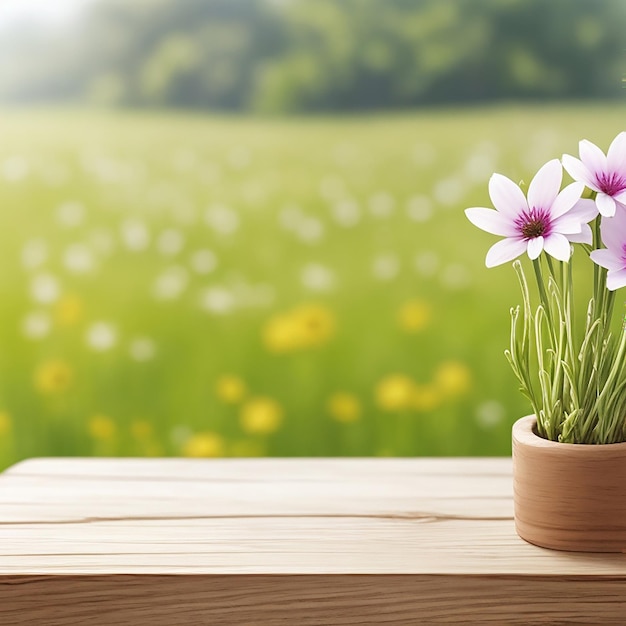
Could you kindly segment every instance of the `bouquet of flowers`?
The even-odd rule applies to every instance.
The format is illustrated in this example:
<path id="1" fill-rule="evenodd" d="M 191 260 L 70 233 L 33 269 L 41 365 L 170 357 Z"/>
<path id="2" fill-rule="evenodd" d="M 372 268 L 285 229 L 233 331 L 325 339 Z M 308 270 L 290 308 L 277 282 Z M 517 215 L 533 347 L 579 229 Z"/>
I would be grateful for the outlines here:
<path id="1" fill-rule="evenodd" d="M 626 441 L 626 327 L 616 328 L 613 319 L 616 291 L 626 286 L 626 132 L 622 132 L 612 142 L 606 155 L 594 143 L 584 140 L 579 143 L 579 159 L 568 155 L 550 161 L 541 167 L 530 183 L 526 195 L 518 185 L 505 176 L 494 173 L 489 182 L 489 195 L 495 208 L 470 208 L 465 211 L 469 220 L 481 229 L 504 238 L 491 247 L 485 260 L 488 268 L 512 261 L 526 252 L 531 261 L 537 284 L 539 304 L 533 309 L 528 283 L 521 263 L 516 259 L 513 264 L 522 290 L 523 306 L 511 309 L 511 346 L 505 353 L 524 395 L 529 399 L 536 417 L 538 434 L 552 441 L 586 444 L 608 444 Z M 584 324 L 576 325 L 572 259 L 587 258 L 593 263 L 593 292 L 589 297 Z M 561 189 L 564 167 L 574 182 Z"/>

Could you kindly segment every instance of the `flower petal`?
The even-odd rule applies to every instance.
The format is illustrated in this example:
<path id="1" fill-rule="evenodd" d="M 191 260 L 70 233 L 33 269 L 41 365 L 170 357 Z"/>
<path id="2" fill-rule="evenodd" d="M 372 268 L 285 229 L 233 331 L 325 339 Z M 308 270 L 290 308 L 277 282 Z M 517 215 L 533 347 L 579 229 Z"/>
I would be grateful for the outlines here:
<path id="1" fill-rule="evenodd" d="M 567 214 L 551 222 L 551 231 L 566 235 L 573 234 L 577 234 L 581 232 L 583 224 L 582 224 L 581 220 L 575 217 L 571 217 Z"/>
<path id="2" fill-rule="evenodd" d="M 615 138 L 608 149 L 607 156 L 607 166 L 610 171 L 626 174 L 626 132 L 620 132 Z"/>
<path id="3" fill-rule="evenodd" d="M 580 159 L 594 177 L 598 174 L 605 173 L 607 169 L 607 159 L 601 149 L 591 142 L 587 140 L 582 140 L 579 144 L 579 149 Z"/>
<path id="4" fill-rule="evenodd" d="M 491 268 L 513 260 L 522 254 L 526 250 L 527 244 L 522 238 L 507 238 L 498 242 L 491 247 L 487 254 L 486 261 L 486 266 Z"/>
<path id="5" fill-rule="evenodd" d="M 590 257 L 593 262 L 602 267 L 612 271 L 616 271 L 624 269 L 624 262 L 610 250 L 606 249 L 600 249 L 591 251 Z"/>
<path id="6" fill-rule="evenodd" d="M 507 237 L 514 237 L 518 234 L 513 222 L 502 214 L 497 211 L 490 209 L 477 207 L 466 209 L 465 213 L 470 222 L 479 228 L 491 234 Z"/>
<path id="7" fill-rule="evenodd" d="M 541 167 L 530 183 L 528 191 L 528 204 L 530 208 L 536 208 L 549 209 L 555 201 L 561 185 L 562 179 L 562 166 L 558 159 L 553 159 Z"/>
<path id="8" fill-rule="evenodd" d="M 590 199 L 580 199 L 567 214 L 567 217 L 575 217 L 581 221 L 581 223 L 588 223 L 597 217 L 599 212 L 595 201 Z"/>
<path id="9" fill-rule="evenodd" d="M 624 245 L 626 245 L 626 211 L 619 210 L 613 218 L 602 218 L 601 231 L 602 241 L 606 247 L 610 249 L 614 254 L 621 257 Z"/>
<path id="10" fill-rule="evenodd" d="M 517 217 L 522 213 L 528 210 L 528 205 L 525 197 L 518 185 L 508 178 L 502 175 L 496 173 L 491 176 L 489 183 L 489 194 L 493 204 L 497 210 L 513 219 Z"/>
<path id="11" fill-rule="evenodd" d="M 607 281 L 606 285 L 608 290 L 613 291 L 626 286 L 626 268 L 618 271 L 613 272 L 609 271 L 607 275 Z"/>
<path id="12" fill-rule="evenodd" d="M 599 191 L 595 178 L 584 164 L 578 159 L 572 156 L 564 154 L 562 158 L 562 164 L 565 169 L 575 181 L 582 182 L 591 189 L 595 191 Z"/>
<path id="13" fill-rule="evenodd" d="M 598 192 L 596 199 L 596 203 L 599 211 L 602 216 L 607 217 L 614 217 L 616 210 L 616 203 L 612 197 L 602 192 Z"/>
<path id="14" fill-rule="evenodd" d="M 554 233 L 545 238 L 543 246 L 546 252 L 555 258 L 560 261 L 568 261 L 571 255 L 571 245 L 568 239 L 563 235 L 558 233 Z"/>
<path id="15" fill-rule="evenodd" d="M 580 233 L 570 234 L 566 235 L 567 239 L 572 243 L 580 243 L 587 244 L 591 245 L 593 241 L 593 236 L 591 228 L 588 224 L 582 224 L 582 229 Z"/>
<path id="16" fill-rule="evenodd" d="M 626 189 L 625 189 L 613 195 L 614 200 L 615 200 L 623 204 L 626 203 Z"/>
<path id="17" fill-rule="evenodd" d="M 572 209 L 573 207 L 580 198 L 584 189 L 584 184 L 580 182 L 575 182 L 565 187 L 557 196 L 552 205 L 550 212 L 553 219 L 557 218 Z"/>
<path id="18" fill-rule="evenodd" d="M 541 236 L 528 240 L 527 247 L 528 256 L 532 260 L 538 258 L 542 251 L 544 246 L 544 238 Z"/>

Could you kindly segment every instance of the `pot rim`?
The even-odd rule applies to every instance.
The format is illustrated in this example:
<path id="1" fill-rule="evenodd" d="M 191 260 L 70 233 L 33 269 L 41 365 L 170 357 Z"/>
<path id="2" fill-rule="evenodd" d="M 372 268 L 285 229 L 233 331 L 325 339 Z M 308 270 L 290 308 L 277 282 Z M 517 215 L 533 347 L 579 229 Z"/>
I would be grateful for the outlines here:
<path id="1" fill-rule="evenodd" d="M 514 442 L 524 445 L 540 448 L 558 449 L 563 451 L 568 450 L 573 454 L 577 450 L 581 452 L 584 450 L 587 456 L 592 450 L 601 455 L 603 450 L 622 451 L 626 451 L 626 442 L 613 443 L 609 444 L 582 444 L 557 442 L 542 438 L 535 431 L 537 420 L 535 415 L 529 415 L 519 419 L 513 424 L 512 433 Z"/>

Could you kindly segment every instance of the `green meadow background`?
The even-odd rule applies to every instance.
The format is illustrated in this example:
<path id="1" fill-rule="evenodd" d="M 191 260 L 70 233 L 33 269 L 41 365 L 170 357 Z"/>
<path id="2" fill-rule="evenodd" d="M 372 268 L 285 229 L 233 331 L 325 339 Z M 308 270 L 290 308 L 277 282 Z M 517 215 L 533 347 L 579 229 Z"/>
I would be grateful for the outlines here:
<path id="1" fill-rule="evenodd" d="M 509 337 L 509 309 L 521 301 L 511 265 L 486 270 L 483 257 L 495 238 L 472 227 L 462 213 L 467 206 L 489 206 L 487 179 L 494 170 L 526 184 L 545 160 L 576 152 L 579 139 L 586 138 L 605 148 L 624 125 L 624 106 L 619 103 L 428 108 L 408 113 L 278 118 L 144 111 L 89 111 L 82 108 L 8 108 L 0 116 L 0 467 L 27 457 L 53 455 L 213 456 L 300 455 L 509 455 L 511 423 L 529 411 L 503 356 Z M 575 258 L 583 314 L 588 262 L 579 254 Z"/>

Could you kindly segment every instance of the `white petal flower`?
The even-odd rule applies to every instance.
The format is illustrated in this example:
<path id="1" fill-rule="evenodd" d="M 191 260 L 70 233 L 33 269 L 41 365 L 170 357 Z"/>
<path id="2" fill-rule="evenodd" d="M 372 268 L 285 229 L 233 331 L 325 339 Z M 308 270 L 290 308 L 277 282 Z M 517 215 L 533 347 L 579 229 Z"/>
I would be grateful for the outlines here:
<path id="1" fill-rule="evenodd" d="M 146 249 L 150 242 L 150 234 L 148 228 L 142 221 L 135 219 L 129 219 L 124 221 L 121 227 L 121 233 L 122 239 L 127 248 L 132 251 L 142 251 Z"/>
<path id="2" fill-rule="evenodd" d="M 188 286 L 189 280 L 188 272 L 184 267 L 175 265 L 167 268 L 157 277 L 153 285 L 153 294 L 156 299 L 163 300 L 174 300 L 180 297 Z"/>
<path id="3" fill-rule="evenodd" d="M 345 228 L 350 228 L 358 224 L 361 218 L 361 210 L 357 202 L 354 200 L 346 198 L 338 201 L 332 206 L 331 211 L 333 218 L 337 224 Z"/>
<path id="4" fill-rule="evenodd" d="M 596 202 L 598 210 L 603 217 L 613 217 L 618 206 L 626 210 L 626 132 L 621 132 L 612 142 L 606 155 L 594 144 L 586 140 L 582 140 L 579 145 L 579 152 L 580 160 L 568 155 L 563 155 L 563 166 L 574 180 L 581 182 L 592 190 L 596 192 Z"/>
<path id="5" fill-rule="evenodd" d="M 400 259 L 394 254 L 381 254 L 374 259 L 372 269 L 375 278 L 382 281 L 388 281 L 394 279 L 400 271 Z"/>
<path id="6" fill-rule="evenodd" d="M 3 161 L 0 167 L 0 172 L 5 180 L 8 182 L 19 182 L 25 179 L 29 175 L 31 168 L 27 158 L 17 155 L 8 158 Z"/>
<path id="7" fill-rule="evenodd" d="M 83 205 L 78 202 L 66 202 L 58 207 L 56 213 L 56 219 L 63 227 L 72 228 L 78 226 L 84 221 L 85 213 L 85 209 Z"/>
<path id="8" fill-rule="evenodd" d="M 154 341 L 147 337 L 137 337 L 131 340 L 129 348 L 130 355 L 135 361 L 142 362 L 150 360 L 155 356 L 156 350 L 156 346 Z"/>
<path id="9" fill-rule="evenodd" d="M 335 275 L 331 268 L 318 263 L 309 263 L 303 267 L 300 275 L 300 279 L 303 286 L 311 291 L 322 292 L 327 292 L 333 289 L 335 282 Z"/>
<path id="10" fill-rule="evenodd" d="M 81 243 L 77 243 L 69 246 L 64 252 L 63 261 L 65 267 L 71 272 L 78 274 L 87 274 L 93 270 L 95 264 L 93 254 L 89 247 Z"/>
<path id="11" fill-rule="evenodd" d="M 52 325 L 50 317 L 46 312 L 40 311 L 36 311 L 28 314 L 22 321 L 22 330 L 25 336 L 30 339 L 41 339 L 49 334 Z"/>
<path id="12" fill-rule="evenodd" d="M 221 205 L 213 205 L 205 212 L 204 219 L 206 224 L 219 235 L 232 235 L 237 231 L 240 225 L 240 219 L 238 213 L 228 207 Z"/>
<path id="13" fill-rule="evenodd" d="M 608 270 L 606 286 L 608 290 L 613 291 L 626 286 L 626 209 L 620 208 L 612 218 L 603 218 L 601 227 L 602 240 L 607 249 L 593 250 L 590 256 L 595 263 Z"/>
<path id="14" fill-rule="evenodd" d="M 48 258 L 48 245 L 43 239 L 34 239 L 27 242 L 22 249 L 22 264 L 27 269 L 34 269 L 44 264 Z"/>
<path id="15" fill-rule="evenodd" d="M 203 275 L 208 274 L 215 270 L 218 264 L 218 260 L 217 257 L 213 251 L 208 249 L 203 249 L 195 251 L 191 256 L 190 264 L 194 272 Z"/>
<path id="16" fill-rule="evenodd" d="M 42 304 L 49 304 L 54 302 L 59 298 L 61 291 L 60 285 L 58 280 L 53 274 L 44 273 L 34 277 L 31 283 L 30 292 L 33 300 Z"/>
<path id="17" fill-rule="evenodd" d="M 506 414 L 504 406 L 499 402 L 495 400 L 488 400 L 478 406 L 475 413 L 476 419 L 480 426 L 486 428 L 493 428 L 503 421 Z"/>
<path id="18" fill-rule="evenodd" d="M 107 322 L 100 321 L 92 324 L 87 330 L 86 337 L 87 344 L 93 349 L 97 351 L 106 351 L 112 348 L 117 343 L 117 331 L 114 325 Z"/>
<path id="19" fill-rule="evenodd" d="M 157 240 L 157 249 L 162 255 L 169 256 L 174 256 L 181 252 L 185 244 L 185 238 L 181 231 L 174 229 L 167 229 L 160 234 Z"/>
<path id="20" fill-rule="evenodd" d="M 232 312 L 236 304 L 235 298 L 232 292 L 227 288 L 220 286 L 214 286 L 203 291 L 200 296 L 200 304 L 201 308 L 211 313 L 218 315 L 226 315 Z"/>
<path id="21" fill-rule="evenodd" d="M 498 173 L 490 178 L 489 192 L 496 211 L 479 207 L 467 209 L 465 214 L 473 224 L 490 233 L 504 237 L 489 250 L 486 260 L 488 268 L 514 260 L 525 251 L 533 261 L 544 251 L 560 261 L 566 261 L 571 257 L 571 242 L 592 243 L 591 231 L 587 223 L 598 214 L 592 202 L 579 199 L 585 186 L 580 182 L 572 183 L 559 192 L 562 179 L 562 167 L 558 160 L 554 159 L 545 164 L 537 173 L 529 185 L 528 199 L 514 182 Z"/>
<path id="22" fill-rule="evenodd" d="M 297 227 L 296 233 L 298 238 L 305 243 L 310 244 L 314 244 L 320 241 L 324 236 L 325 231 L 324 224 L 319 220 L 311 216 L 307 216 L 301 220 Z"/>

